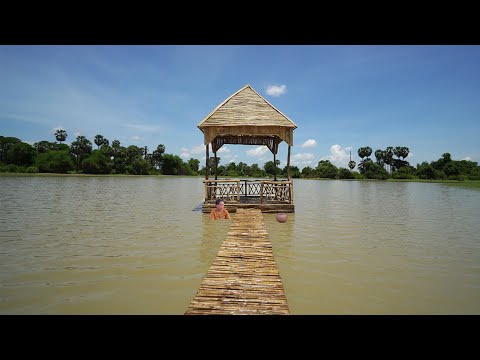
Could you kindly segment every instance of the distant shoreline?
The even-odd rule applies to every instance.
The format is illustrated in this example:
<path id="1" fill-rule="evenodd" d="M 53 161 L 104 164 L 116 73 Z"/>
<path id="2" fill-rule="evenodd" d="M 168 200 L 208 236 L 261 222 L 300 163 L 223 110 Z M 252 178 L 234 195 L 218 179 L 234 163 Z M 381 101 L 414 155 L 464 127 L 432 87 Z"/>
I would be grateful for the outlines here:
<path id="1" fill-rule="evenodd" d="M 450 180 L 428 179 L 393 179 L 391 178 L 383 180 L 375 179 L 340 179 L 318 178 L 298 178 L 305 180 L 312 180 L 323 181 L 327 180 L 334 181 L 353 181 L 388 182 L 409 182 L 432 183 L 440 183 L 448 185 L 474 189 L 480 189 L 480 180 Z M 71 173 L 67 174 L 49 173 L 0 173 L 0 177 L 22 176 L 23 177 L 138 177 L 160 177 L 169 178 L 173 177 L 194 178 L 204 178 L 204 176 L 198 175 L 199 176 L 179 175 L 162 175 L 164 174 L 149 175 L 113 174 L 81 174 Z M 252 179 L 258 179 L 258 177 L 252 177 Z M 241 177 L 245 179 L 249 177 Z M 272 178 L 264 178 L 268 180 Z"/>

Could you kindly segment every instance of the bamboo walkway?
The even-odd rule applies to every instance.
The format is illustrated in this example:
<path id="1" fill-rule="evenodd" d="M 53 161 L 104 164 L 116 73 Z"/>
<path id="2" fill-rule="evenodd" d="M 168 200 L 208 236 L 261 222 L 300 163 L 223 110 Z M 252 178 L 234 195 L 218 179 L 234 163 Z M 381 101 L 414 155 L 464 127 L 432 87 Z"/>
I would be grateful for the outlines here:
<path id="1" fill-rule="evenodd" d="M 202 282 L 196 296 L 190 304 L 184 315 L 233 314 L 289 314 L 289 309 L 280 276 L 274 258 L 268 232 L 263 220 L 263 216 L 260 209 L 238 209 L 232 220 L 230 228 L 214 261 Z"/>

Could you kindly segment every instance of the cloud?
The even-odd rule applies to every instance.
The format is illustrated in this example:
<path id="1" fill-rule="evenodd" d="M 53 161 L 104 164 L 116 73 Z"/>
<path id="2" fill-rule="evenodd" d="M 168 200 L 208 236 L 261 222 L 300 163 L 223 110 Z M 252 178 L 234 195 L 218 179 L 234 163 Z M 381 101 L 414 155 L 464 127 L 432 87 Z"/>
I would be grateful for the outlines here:
<path id="1" fill-rule="evenodd" d="M 160 127 L 156 125 L 152 125 L 133 123 L 122 123 L 121 126 L 129 128 L 142 132 L 154 133 L 158 131 L 160 128 Z"/>
<path id="2" fill-rule="evenodd" d="M 218 153 L 222 153 L 225 157 L 225 153 L 230 153 L 231 151 L 229 147 L 228 149 L 228 147 L 224 145 L 224 146 L 221 147 L 217 152 Z"/>
<path id="3" fill-rule="evenodd" d="M 263 156 L 267 153 L 268 149 L 266 146 L 262 145 L 263 146 L 259 146 L 254 149 L 253 149 L 246 151 L 246 153 L 247 155 L 259 158 Z"/>
<path id="4" fill-rule="evenodd" d="M 276 97 L 280 96 L 286 93 L 287 91 L 287 87 L 286 85 L 282 85 L 278 86 L 279 85 L 269 85 L 266 91 L 268 95 Z"/>
<path id="5" fill-rule="evenodd" d="M 77 132 L 74 133 L 74 136 L 77 137 L 81 135 L 81 133 L 77 131 Z"/>
<path id="6" fill-rule="evenodd" d="M 472 158 L 469 156 L 467 156 L 462 159 L 461 160 L 471 161 Z"/>
<path id="7" fill-rule="evenodd" d="M 352 148 L 351 147 L 341 148 L 343 147 L 337 144 L 336 144 L 331 146 L 330 151 L 330 155 L 321 158 L 320 160 L 328 160 L 333 164 L 338 167 L 344 167 L 348 166 L 348 162 L 350 161 L 350 152 Z"/>
<path id="8" fill-rule="evenodd" d="M 143 138 L 138 136 L 132 136 L 130 139 L 133 141 L 139 141 L 143 140 Z"/>
<path id="9" fill-rule="evenodd" d="M 292 156 L 292 165 L 303 167 L 309 165 L 311 165 L 314 159 L 314 155 L 311 153 L 300 153 Z"/>
<path id="10" fill-rule="evenodd" d="M 190 154 L 187 152 L 182 152 L 180 155 L 181 158 L 188 159 L 190 158 Z"/>
<path id="11" fill-rule="evenodd" d="M 301 145 L 302 148 L 315 147 L 317 143 L 314 139 L 310 139 L 305 142 L 305 143 Z"/>
<path id="12" fill-rule="evenodd" d="M 193 154 L 198 154 L 205 153 L 205 145 L 202 144 L 198 146 L 193 146 L 195 147 L 191 148 L 190 152 Z"/>

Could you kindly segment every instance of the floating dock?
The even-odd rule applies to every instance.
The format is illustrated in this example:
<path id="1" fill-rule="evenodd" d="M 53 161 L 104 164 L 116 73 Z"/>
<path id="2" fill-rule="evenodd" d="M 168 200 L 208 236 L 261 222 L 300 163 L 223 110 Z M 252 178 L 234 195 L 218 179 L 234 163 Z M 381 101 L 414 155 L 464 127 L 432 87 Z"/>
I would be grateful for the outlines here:
<path id="1" fill-rule="evenodd" d="M 286 315 L 290 313 L 282 282 L 276 265 L 268 232 L 260 209 L 244 209 L 238 208 L 232 218 L 232 223 L 228 232 L 215 259 L 202 282 L 198 291 L 184 315 L 197 315 L 222 314 L 226 315 L 249 314 L 271 314 Z"/>

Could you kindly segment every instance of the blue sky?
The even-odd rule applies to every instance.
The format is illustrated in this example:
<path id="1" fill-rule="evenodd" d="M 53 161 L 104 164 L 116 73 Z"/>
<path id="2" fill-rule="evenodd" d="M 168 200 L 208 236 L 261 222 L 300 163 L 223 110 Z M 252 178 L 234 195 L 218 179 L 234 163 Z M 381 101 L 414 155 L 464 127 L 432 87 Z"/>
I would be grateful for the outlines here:
<path id="1" fill-rule="evenodd" d="M 166 146 L 166 152 L 181 156 L 185 159 L 196 158 L 204 164 L 205 150 L 203 135 L 197 126 L 214 108 L 248 83 L 268 101 L 297 124 L 292 151 L 292 164 L 300 167 L 317 165 L 318 161 L 328 159 L 338 167 L 347 167 L 350 149 L 353 161 L 359 162 L 358 147 L 369 146 L 374 150 L 393 146 L 407 146 L 410 150 L 408 161 L 413 165 L 438 159 L 444 152 L 449 152 L 454 160 L 465 159 L 480 162 L 480 46 L 373 46 L 277 45 L 113 46 L 0 46 L 0 135 L 16 137 L 31 144 L 43 140 L 55 141 L 54 130 L 62 127 L 68 132 L 67 145 L 79 135 L 86 136 L 92 143 L 97 133 L 112 141 L 116 139 L 123 145 L 147 146 L 151 153 L 160 143 Z M 274 157 L 265 147 L 234 145 L 225 145 L 218 154 L 223 165 L 231 161 L 262 165 Z M 287 146 L 283 141 L 279 147 L 280 167 L 286 166 Z"/>

